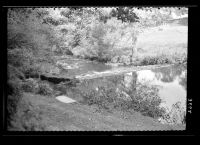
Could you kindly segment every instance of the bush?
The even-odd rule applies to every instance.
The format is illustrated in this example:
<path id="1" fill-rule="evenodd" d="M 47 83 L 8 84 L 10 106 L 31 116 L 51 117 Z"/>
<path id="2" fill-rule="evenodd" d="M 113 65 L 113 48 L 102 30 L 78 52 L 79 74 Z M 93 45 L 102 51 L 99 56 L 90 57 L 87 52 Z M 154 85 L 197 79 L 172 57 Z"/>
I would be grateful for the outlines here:
<path id="1" fill-rule="evenodd" d="M 163 108 L 160 108 L 161 99 L 158 95 L 158 89 L 156 87 L 147 85 L 138 84 L 138 87 L 135 89 L 137 89 L 136 94 L 137 95 L 133 96 L 134 92 L 131 91 L 133 90 L 128 90 L 127 93 L 128 94 L 130 95 L 132 99 L 133 107 L 135 110 L 140 112 L 144 115 L 149 116 L 155 118 L 157 118 L 163 115 L 163 113 L 165 113 Z"/>
<path id="2" fill-rule="evenodd" d="M 145 57 L 143 60 L 142 58 L 141 64 L 144 65 L 153 65 L 158 63 L 158 58 L 150 56 Z"/>
<path id="3" fill-rule="evenodd" d="M 43 23 L 44 18 L 43 16 L 48 14 L 43 15 L 41 10 L 39 9 L 34 9 L 34 10 L 27 8 L 15 8 L 13 9 L 9 9 L 8 12 L 8 35 L 9 63 L 13 63 L 14 66 L 23 66 L 25 70 L 26 68 L 27 67 L 32 66 L 39 58 L 43 58 L 48 61 L 49 60 L 51 60 L 51 56 L 52 54 L 50 49 L 53 44 L 57 44 L 59 41 L 56 37 L 54 33 L 54 30 L 51 25 L 46 25 L 48 24 Z"/>
<path id="4" fill-rule="evenodd" d="M 15 120 L 12 121 L 12 126 L 9 126 L 8 129 L 10 131 L 43 131 L 47 129 L 47 127 L 46 122 L 42 121 L 44 120 L 43 115 L 44 117 L 44 111 L 39 108 L 24 98 L 23 98 L 21 102 L 19 104 L 18 110 L 15 116 Z"/>
<path id="5" fill-rule="evenodd" d="M 13 117 L 16 113 L 17 111 L 18 105 L 22 97 L 22 93 L 21 89 L 20 82 L 16 80 L 9 80 L 7 86 L 7 110 L 8 114 L 7 118 L 8 126 L 10 126 L 13 119 Z"/>
<path id="6" fill-rule="evenodd" d="M 162 116 L 165 112 L 164 108 L 160 108 L 161 99 L 158 95 L 158 90 L 155 86 L 151 86 L 147 84 L 137 84 L 136 90 L 135 88 L 134 90 L 132 85 L 130 88 L 127 88 L 123 85 L 121 85 L 121 80 L 121 76 L 118 76 L 114 77 L 108 77 L 105 79 L 98 79 L 85 81 L 79 86 L 74 89 L 78 92 L 78 93 L 74 95 L 79 95 L 84 98 L 85 103 L 89 105 L 97 105 L 100 110 L 103 109 L 108 111 L 112 111 L 115 109 L 122 111 L 129 111 L 134 110 L 142 113 L 143 115 L 148 116 L 155 118 Z"/>
<path id="7" fill-rule="evenodd" d="M 53 94 L 53 90 L 49 84 L 45 82 L 40 82 L 38 88 L 37 94 L 43 95 L 46 96 L 52 96 Z"/>
<path id="8" fill-rule="evenodd" d="M 27 79 L 23 84 L 22 82 L 22 90 L 26 92 L 31 92 L 35 93 L 38 89 L 39 86 L 38 85 L 37 81 L 33 79 L 29 78 L 31 79 Z"/>
<path id="9" fill-rule="evenodd" d="M 8 65 L 8 69 L 7 67 L 8 73 L 8 80 L 16 80 L 16 79 L 20 80 L 24 80 L 25 78 L 25 77 L 22 71 L 18 69 L 18 68 L 13 66 L 9 64 Z"/>
<path id="10" fill-rule="evenodd" d="M 54 86 L 54 89 L 56 93 L 56 95 L 61 94 L 66 94 L 67 88 L 68 88 L 65 83 L 62 82 Z"/>
<path id="11" fill-rule="evenodd" d="M 20 119 L 21 127 L 20 131 L 21 130 L 30 131 L 43 131 L 47 129 L 47 125 L 44 123 L 43 122 L 43 114 L 42 110 L 39 110 L 34 108 L 30 106 L 27 107 L 29 108 L 24 109 L 23 113 Z"/>
<path id="12" fill-rule="evenodd" d="M 9 67 L 12 71 L 15 67 L 15 70 L 19 70 L 16 72 L 21 72 L 21 75 L 22 73 L 24 77 L 27 76 L 38 76 L 39 78 L 39 72 L 40 70 L 38 66 L 37 67 L 38 62 L 37 62 L 38 60 L 30 51 L 22 47 L 23 48 L 17 48 L 10 50 L 8 50 L 8 59 Z"/>
<path id="13" fill-rule="evenodd" d="M 97 90 L 93 88 L 91 88 L 87 89 L 88 87 L 86 89 L 82 88 L 79 90 L 80 95 L 84 98 L 84 102 L 88 104 L 89 105 L 97 105 L 100 110 L 103 109 L 108 111 L 112 111 L 116 105 L 115 104 L 114 102 L 117 100 L 117 93 L 115 92 L 115 88 L 109 85 L 105 85 L 107 86 L 100 86 L 99 85 L 98 90 Z"/>

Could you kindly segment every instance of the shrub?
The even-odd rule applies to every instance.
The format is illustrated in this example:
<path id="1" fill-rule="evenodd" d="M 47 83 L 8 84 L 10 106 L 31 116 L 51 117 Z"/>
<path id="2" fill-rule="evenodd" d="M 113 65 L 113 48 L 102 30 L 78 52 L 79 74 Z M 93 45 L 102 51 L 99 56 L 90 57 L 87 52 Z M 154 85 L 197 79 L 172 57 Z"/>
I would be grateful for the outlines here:
<path id="1" fill-rule="evenodd" d="M 168 111 L 170 112 L 167 112 L 161 116 L 160 121 L 164 123 L 175 124 L 185 124 L 186 114 L 186 109 L 183 107 L 181 102 L 175 102 L 177 103 L 173 104 L 171 110 Z"/>
<path id="2" fill-rule="evenodd" d="M 11 66 L 13 65 L 8 64 L 8 69 L 7 67 L 8 73 L 8 80 L 14 80 L 18 79 L 23 80 L 25 79 L 25 77 L 22 71 L 20 71 L 17 67 Z"/>
<path id="3" fill-rule="evenodd" d="M 36 110 L 36 109 L 29 106 L 28 106 L 29 108 L 24 109 L 23 113 L 20 120 L 22 128 L 20 128 L 26 131 L 43 131 L 47 129 L 47 126 L 44 122 L 43 124 L 43 120 L 42 116 L 43 114 L 42 110 Z"/>
<path id="4" fill-rule="evenodd" d="M 117 97 L 117 93 L 115 92 L 115 88 L 111 86 L 107 85 L 105 86 L 100 86 L 99 85 L 98 90 L 92 88 L 88 89 L 80 89 L 82 90 L 80 94 L 83 96 L 85 102 L 89 105 L 97 105 L 99 109 L 104 109 L 108 111 L 112 111 L 112 109 L 116 106 L 114 102 L 116 101 Z"/>
<path id="5" fill-rule="evenodd" d="M 17 48 L 10 50 L 8 50 L 8 61 L 10 69 L 12 69 L 13 71 L 14 67 L 16 71 L 17 69 L 19 73 L 19 70 L 23 75 L 28 76 L 37 76 L 35 75 L 39 76 L 39 72 L 40 70 L 38 66 L 37 65 L 37 61 L 38 61 L 36 57 L 30 52 L 32 51 L 26 50 L 28 49 L 21 47 L 23 48 Z M 12 65 L 12 68 L 11 67 Z"/>
<path id="6" fill-rule="evenodd" d="M 117 109 L 123 111 L 128 111 L 133 109 L 134 110 L 140 112 L 144 115 L 149 116 L 155 118 L 157 118 L 162 115 L 165 111 L 164 109 L 159 106 L 161 102 L 161 100 L 158 95 L 158 89 L 154 86 L 150 86 L 146 84 L 145 85 L 139 84 L 138 85 L 136 89 L 136 90 L 131 87 L 129 89 L 122 85 L 120 85 L 120 81 L 121 79 L 117 77 L 115 78 L 111 77 L 107 77 L 109 78 L 98 80 L 101 82 L 93 82 L 95 81 L 99 81 L 97 80 L 86 81 L 80 85 L 82 86 L 75 89 L 78 90 L 80 96 L 82 96 L 87 104 L 92 105 L 97 105 L 99 109 L 104 109 L 108 111 L 113 111 L 113 109 Z M 128 97 L 129 95 L 130 99 L 123 99 Z M 94 83 L 98 84 L 97 87 Z M 120 92 L 125 92 L 123 93 L 118 93 Z"/>
<path id="7" fill-rule="evenodd" d="M 46 60 L 51 60 L 51 56 L 52 54 L 50 49 L 52 45 L 58 43 L 59 41 L 56 37 L 54 33 L 54 30 L 51 25 L 46 25 L 48 24 L 43 23 L 44 18 L 43 16 L 48 14 L 43 15 L 41 10 L 39 9 L 34 9 L 34 10 L 27 8 L 15 8 L 13 9 L 9 9 L 8 12 L 8 35 L 9 63 L 11 63 L 12 62 L 14 66 L 18 65 L 19 66 L 23 66 L 25 70 L 26 68 L 27 67 L 32 66 L 38 58 L 43 58 Z"/>
<path id="8" fill-rule="evenodd" d="M 56 91 L 56 95 L 61 94 L 66 94 L 67 88 L 68 88 L 65 83 L 62 82 L 54 86 L 54 90 Z"/>
<path id="9" fill-rule="evenodd" d="M 37 90 L 39 86 L 38 85 L 37 81 L 33 79 L 29 78 L 31 79 L 27 79 L 23 84 L 22 82 L 22 90 L 26 92 L 34 92 L 34 94 Z"/>
<path id="10" fill-rule="evenodd" d="M 160 108 L 161 99 L 160 98 L 158 95 L 158 89 L 156 87 L 147 85 L 148 84 L 141 85 L 143 84 L 138 84 L 138 85 L 135 97 L 134 95 L 133 97 L 134 92 L 132 92 L 132 90 L 127 91 L 127 93 L 131 96 L 133 105 L 133 108 L 137 111 L 141 112 L 144 115 L 149 116 L 155 118 L 161 117 L 164 112 L 163 108 Z"/>
<path id="11" fill-rule="evenodd" d="M 53 94 L 53 90 L 49 84 L 45 82 L 40 82 L 39 84 L 37 93 L 41 95 L 50 96 L 54 95 Z"/>
<path id="12" fill-rule="evenodd" d="M 152 57 L 148 56 L 146 57 L 141 60 L 141 64 L 144 65 L 150 65 L 154 64 L 154 59 L 153 61 Z"/>
<path id="13" fill-rule="evenodd" d="M 15 120 L 12 121 L 12 126 L 9 126 L 8 130 L 11 131 L 43 131 L 47 129 L 47 127 L 46 122 L 42 121 L 44 120 L 43 115 L 44 117 L 44 112 L 39 106 L 39 108 L 31 103 L 31 102 L 24 98 L 23 98 L 19 105 L 18 110 L 15 116 Z"/>
<path id="14" fill-rule="evenodd" d="M 163 64 L 168 64 L 173 63 L 172 56 L 161 54 L 162 55 L 151 56 L 147 56 L 140 60 L 140 65 L 148 65 Z"/>
<path id="15" fill-rule="evenodd" d="M 18 105 L 22 97 L 22 93 L 21 89 L 20 82 L 16 80 L 9 80 L 7 86 L 7 110 L 8 114 L 7 118 L 8 126 L 12 125 L 11 124 L 12 119 L 13 121 L 13 117 L 17 111 Z"/>

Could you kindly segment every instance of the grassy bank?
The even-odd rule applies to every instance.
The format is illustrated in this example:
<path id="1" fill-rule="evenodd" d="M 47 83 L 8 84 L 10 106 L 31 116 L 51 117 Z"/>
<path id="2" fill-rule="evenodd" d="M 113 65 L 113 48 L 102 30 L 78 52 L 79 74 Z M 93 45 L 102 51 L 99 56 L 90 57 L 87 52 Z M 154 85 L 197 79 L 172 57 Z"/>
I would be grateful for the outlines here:
<path id="1" fill-rule="evenodd" d="M 63 83 L 57 85 L 42 81 L 30 79 L 24 82 L 22 82 L 17 86 L 11 83 L 9 85 L 13 91 L 9 94 L 9 98 L 15 105 L 15 107 L 9 105 L 11 116 L 8 121 L 9 121 L 8 130 L 33 131 L 51 131 L 56 130 L 60 131 L 75 130 L 145 130 L 175 130 L 184 129 L 184 125 L 162 125 L 157 120 L 165 111 L 164 109 L 159 107 L 161 101 L 158 96 L 156 87 L 142 84 L 133 85 L 128 89 L 123 86 L 123 76 L 117 75 L 119 76 L 86 80 L 80 83 L 71 85 Z M 65 95 L 76 100 L 78 103 L 68 104 L 60 102 L 54 98 L 58 95 Z M 20 94 L 16 91 L 20 89 Z M 134 92 L 136 88 L 137 92 Z"/>

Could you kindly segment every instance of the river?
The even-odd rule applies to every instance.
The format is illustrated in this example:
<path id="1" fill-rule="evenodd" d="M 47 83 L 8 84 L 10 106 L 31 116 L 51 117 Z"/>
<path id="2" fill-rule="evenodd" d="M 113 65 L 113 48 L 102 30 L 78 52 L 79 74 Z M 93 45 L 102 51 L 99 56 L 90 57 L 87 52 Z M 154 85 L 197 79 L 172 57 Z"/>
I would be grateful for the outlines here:
<path id="1" fill-rule="evenodd" d="M 79 61 L 78 64 L 76 60 L 76 65 L 72 65 L 75 66 L 79 66 L 75 68 L 68 71 L 68 75 L 70 72 L 72 75 L 76 75 L 78 79 L 84 79 L 93 78 L 92 84 L 91 86 L 95 88 L 101 84 L 102 77 L 109 80 L 109 78 L 116 77 L 116 74 L 120 76 L 116 82 L 116 86 L 122 83 L 127 87 L 129 87 L 129 84 L 135 83 L 135 85 L 142 84 L 150 85 L 151 86 L 155 86 L 158 90 L 158 94 L 162 101 L 160 105 L 160 107 L 164 107 L 165 108 L 167 113 L 169 113 L 173 114 L 174 110 L 177 112 L 177 108 L 179 109 L 178 111 L 185 114 L 186 110 L 186 105 L 187 83 L 187 66 L 185 65 L 169 65 L 162 67 L 148 67 L 141 70 L 135 70 L 131 71 L 131 68 L 121 68 L 113 69 L 112 67 L 105 65 L 101 63 L 93 62 L 87 62 L 89 63 Z M 178 122 L 180 123 L 183 118 L 183 116 Z M 127 72 L 123 70 L 127 69 Z M 105 75 L 109 74 L 109 76 Z M 114 73 L 112 72 L 117 71 Z M 73 64 L 72 62 L 71 65 Z"/>

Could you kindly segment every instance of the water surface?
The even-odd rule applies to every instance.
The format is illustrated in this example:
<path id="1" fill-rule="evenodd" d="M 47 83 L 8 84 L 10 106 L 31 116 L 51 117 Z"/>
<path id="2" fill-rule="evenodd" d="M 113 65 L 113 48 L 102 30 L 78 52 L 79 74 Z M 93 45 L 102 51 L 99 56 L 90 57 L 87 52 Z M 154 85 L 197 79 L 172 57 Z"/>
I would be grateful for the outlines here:
<path id="1" fill-rule="evenodd" d="M 89 79 L 91 80 L 85 79 L 85 83 L 81 84 L 81 88 L 82 87 L 88 92 L 92 90 L 97 90 L 98 92 L 98 88 L 102 86 L 107 88 L 110 87 L 114 89 L 117 95 L 119 92 L 123 93 L 125 97 L 126 96 L 126 101 L 127 99 L 131 101 L 130 97 L 133 96 L 137 96 L 136 94 L 141 92 L 140 87 L 141 86 L 149 86 L 153 90 L 148 93 L 150 93 L 155 93 L 154 95 L 158 96 L 161 99 L 160 108 L 165 108 L 166 112 L 166 114 L 170 114 L 170 118 L 167 122 L 173 123 L 177 123 L 177 122 L 182 124 L 186 110 L 186 105 L 187 83 L 187 69 L 185 65 L 171 65 L 163 67 L 139 70 L 126 73 L 118 74 L 107 76 L 102 76 L 97 78 Z M 127 94 L 126 89 L 131 90 L 131 94 Z M 146 94 L 142 96 L 146 97 L 145 95 L 149 96 L 147 92 L 147 94 Z M 157 91 L 155 92 L 153 88 L 156 88 Z M 149 91 L 148 88 L 146 91 Z M 129 99 L 127 97 L 130 96 Z"/>
<path id="2" fill-rule="evenodd" d="M 142 70 L 137 72 L 138 78 L 137 76 L 137 81 L 141 83 L 147 83 L 152 85 L 156 85 L 159 89 L 159 96 L 161 97 L 162 101 L 161 106 L 168 108 L 168 110 L 171 110 L 174 103 L 175 104 L 178 102 L 180 102 L 182 107 L 185 109 L 186 109 L 186 105 L 187 79 L 187 71 L 186 66 L 182 65 L 175 65 L 168 67 L 158 68 L 150 70 Z"/>

